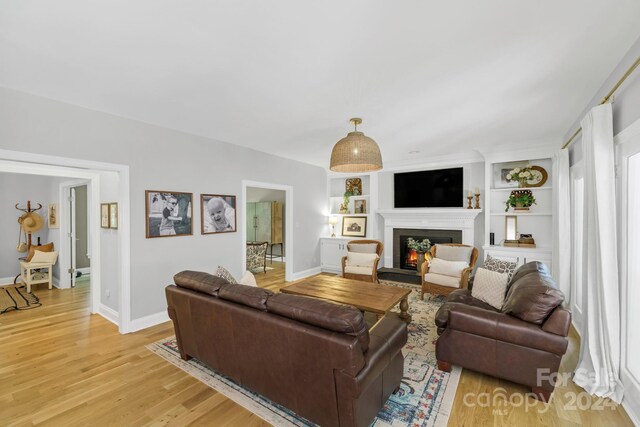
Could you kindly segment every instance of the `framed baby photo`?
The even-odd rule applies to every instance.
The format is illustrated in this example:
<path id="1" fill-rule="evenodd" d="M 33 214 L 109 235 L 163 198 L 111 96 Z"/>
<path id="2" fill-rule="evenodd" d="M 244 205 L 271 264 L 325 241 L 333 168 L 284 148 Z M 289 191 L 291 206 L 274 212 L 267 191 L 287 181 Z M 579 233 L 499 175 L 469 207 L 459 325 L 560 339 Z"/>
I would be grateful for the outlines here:
<path id="1" fill-rule="evenodd" d="M 342 219 L 342 235 L 352 237 L 366 237 L 367 217 L 355 216 L 344 216 Z"/>
<path id="2" fill-rule="evenodd" d="M 185 236 L 193 234 L 192 223 L 192 207 L 193 197 L 192 193 L 165 191 L 145 190 L 146 238 Z"/>
<path id="3" fill-rule="evenodd" d="M 232 232 L 237 231 L 236 222 L 236 196 L 230 195 L 201 194 L 201 234 L 212 234 Z"/>

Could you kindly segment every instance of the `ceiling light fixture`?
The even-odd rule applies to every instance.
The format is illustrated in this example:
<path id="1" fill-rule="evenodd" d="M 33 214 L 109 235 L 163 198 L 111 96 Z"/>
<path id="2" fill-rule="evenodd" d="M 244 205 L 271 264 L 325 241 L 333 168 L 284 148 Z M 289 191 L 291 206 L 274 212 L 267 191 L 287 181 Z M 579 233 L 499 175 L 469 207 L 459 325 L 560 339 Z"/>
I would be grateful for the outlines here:
<path id="1" fill-rule="evenodd" d="M 336 172 L 353 173 L 368 172 L 380 170 L 383 166 L 380 150 L 376 142 L 357 130 L 357 126 L 362 123 L 362 119 L 358 118 L 353 118 L 349 121 L 354 124 L 355 130 L 336 143 L 332 151 L 330 165 L 330 170 Z"/>

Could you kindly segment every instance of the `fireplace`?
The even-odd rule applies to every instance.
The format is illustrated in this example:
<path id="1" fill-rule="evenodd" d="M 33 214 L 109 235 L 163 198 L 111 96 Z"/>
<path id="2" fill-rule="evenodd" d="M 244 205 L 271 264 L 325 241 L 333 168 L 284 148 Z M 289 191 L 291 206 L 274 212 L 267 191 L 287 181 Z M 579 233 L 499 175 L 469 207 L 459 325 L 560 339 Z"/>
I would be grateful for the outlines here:
<path id="1" fill-rule="evenodd" d="M 461 243 L 463 233 L 459 230 L 441 230 L 407 229 L 394 229 L 394 260 L 393 267 L 408 270 L 417 270 L 417 254 L 414 250 L 407 248 L 407 239 L 412 238 L 416 240 L 422 240 L 426 238 L 430 240 L 432 244 L 453 243 Z"/>

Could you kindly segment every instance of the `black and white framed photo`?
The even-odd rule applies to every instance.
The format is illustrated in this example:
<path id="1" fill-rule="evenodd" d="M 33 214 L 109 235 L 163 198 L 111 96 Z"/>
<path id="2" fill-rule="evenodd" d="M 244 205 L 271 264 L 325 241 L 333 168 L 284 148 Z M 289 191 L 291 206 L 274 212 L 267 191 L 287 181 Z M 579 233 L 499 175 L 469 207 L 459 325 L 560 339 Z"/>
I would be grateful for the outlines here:
<path id="1" fill-rule="evenodd" d="M 350 237 L 366 237 L 367 217 L 361 216 L 343 216 L 342 221 L 342 235 Z"/>
<path id="2" fill-rule="evenodd" d="M 213 234 L 231 232 L 237 231 L 236 224 L 236 196 L 229 195 L 201 194 L 201 234 Z"/>
<path id="3" fill-rule="evenodd" d="M 146 208 L 146 237 L 149 238 L 193 235 L 192 224 L 192 193 L 165 191 L 145 190 Z"/>

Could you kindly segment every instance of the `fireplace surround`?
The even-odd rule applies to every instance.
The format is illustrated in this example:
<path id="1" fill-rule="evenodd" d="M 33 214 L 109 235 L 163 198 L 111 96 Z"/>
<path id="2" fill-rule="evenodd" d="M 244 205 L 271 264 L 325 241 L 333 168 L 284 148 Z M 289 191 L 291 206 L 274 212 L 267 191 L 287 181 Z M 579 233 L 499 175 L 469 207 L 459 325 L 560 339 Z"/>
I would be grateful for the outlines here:
<path id="1" fill-rule="evenodd" d="M 407 239 L 412 238 L 416 240 L 422 240 L 426 238 L 430 240 L 432 244 L 445 243 L 462 243 L 462 230 L 442 230 L 420 229 L 415 229 L 395 228 L 393 231 L 393 268 L 397 268 L 409 270 L 417 270 L 417 253 L 407 247 Z"/>

